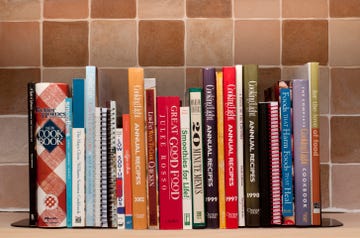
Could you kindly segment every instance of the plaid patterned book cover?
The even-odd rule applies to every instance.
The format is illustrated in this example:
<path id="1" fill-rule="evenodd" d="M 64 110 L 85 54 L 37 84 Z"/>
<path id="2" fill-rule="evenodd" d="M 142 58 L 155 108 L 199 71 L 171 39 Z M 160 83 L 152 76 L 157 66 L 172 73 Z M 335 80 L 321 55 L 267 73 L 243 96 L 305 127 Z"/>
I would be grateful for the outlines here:
<path id="1" fill-rule="evenodd" d="M 65 160 L 66 156 L 65 125 L 65 99 L 69 94 L 68 85 L 63 83 L 38 83 L 35 88 L 36 94 L 36 133 L 37 167 L 37 191 L 38 199 L 37 203 L 38 211 L 38 227 L 66 227 L 66 177 Z"/>

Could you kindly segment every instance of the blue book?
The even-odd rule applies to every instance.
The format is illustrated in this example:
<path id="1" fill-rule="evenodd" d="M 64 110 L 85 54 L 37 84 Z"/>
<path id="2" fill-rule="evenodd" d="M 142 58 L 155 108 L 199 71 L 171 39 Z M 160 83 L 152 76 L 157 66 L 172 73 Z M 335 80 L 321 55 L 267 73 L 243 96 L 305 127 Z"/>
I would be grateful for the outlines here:
<path id="1" fill-rule="evenodd" d="M 84 102 L 85 98 L 84 91 L 85 83 L 84 79 L 76 78 L 74 79 L 73 80 L 73 128 L 84 128 Z"/>
<path id="2" fill-rule="evenodd" d="M 290 88 L 280 88 L 280 109 L 281 121 L 280 125 L 281 137 L 281 150 L 282 166 L 281 164 L 282 172 L 282 212 L 285 225 L 286 224 L 294 224 L 293 183 L 292 168 L 293 170 L 292 147 L 292 133 L 291 110 L 291 93 Z"/>
<path id="3" fill-rule="evenodd" d="M 310 126 L 310 117 L 309 94 L 309 80 L 297 79 L 293 81 L 293 119 L 294 147 L 294 175 L 295 197 L 295 224 L 298 226 L 310 226 L 312 214 L 311 213 L 311 183 L 310 150 L 311 139 Z"/>
<path id="4" fill-rule="evenodd" d="M 86 179 L 85 188 L 86 194 L 85 198 L 86 202 L 86 226 L 91 227 L 95 226 L 95 221 L 94 210 L 95 212 L 94 199 L 95 190 L 94 181 L 94 173 L 95 163 L 94 159 L 95 147 L 95 117 L 96 95 L 96 66 L 86 66 L 85 94 L 84 104 L 85 106 L 85 123 L 86 143 L 85 147 L 86 151 L 85 167 L 86 175 Z"/>
<path id="5" fill-rule="evenodd" d="M 66 115 L 65 119 L 66 131 L 65 135 L 66 143 L 66 205 L 67 227 L 72 227 L 72 115 L 72 98 L 66 98 L 65 101 L 65 115 Z"/>

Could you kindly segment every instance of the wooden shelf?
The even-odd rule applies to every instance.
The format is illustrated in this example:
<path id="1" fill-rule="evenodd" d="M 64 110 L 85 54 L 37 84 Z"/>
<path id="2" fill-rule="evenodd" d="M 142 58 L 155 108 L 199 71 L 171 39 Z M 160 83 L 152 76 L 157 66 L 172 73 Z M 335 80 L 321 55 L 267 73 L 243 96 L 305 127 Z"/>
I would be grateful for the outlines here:
<path id="1" fill-rule="evenodd" d="M 283 237 L 290 238 L 316 237 L 317 238 L 321 237 L 328 238 L 347 237 L 360 238 L 360 213 L 328 213 L 323 215 L 323 217 L 330 217 L 340 221 L 345 225 L 340 227 L 336 227 L 300 228 L 248 228 L 228 230 L 219 229 L 185 230 L 176 231 L 174 230 L 167 231 L 161 230 L 127 230 L 105 229 L 52 229 L 30 228 L 23 228 L 13 227 L 9 224 L 22 219 L 27 218 L 27 213 L 22 213 L 0 212 L 0 237 L 13 238 L 29 238 L 33 237 L 40 238 L 58 238 L 65 237 L 88 238 L 97 237 L 116 238 L 120 237 L 133 238 L 147 237 L 152 238 L 179 238 L 183 237 L 190 238 L 211 238 L 224 237 L 229 238 L 233 237 L 250 238 L 260 237 L 279 238 Z"/>

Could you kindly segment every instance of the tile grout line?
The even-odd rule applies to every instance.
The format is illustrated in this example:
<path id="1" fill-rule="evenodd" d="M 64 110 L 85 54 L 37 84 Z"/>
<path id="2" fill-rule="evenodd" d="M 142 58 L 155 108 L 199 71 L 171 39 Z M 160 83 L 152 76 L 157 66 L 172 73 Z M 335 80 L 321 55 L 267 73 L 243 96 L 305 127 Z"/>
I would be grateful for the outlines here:
<path id="1" fill-rule="evenodd" d="M 40 36 L 40 48 L 39 46 L 40 54 L 40 82 L 43 82 L 44 80 L 44 65 L 43 48 L 43 41 L 44 35 L 43 31 L 44 25 L 44 0 L 40 0 L 40 21 L 39 25 L 40 29 L 39 28 Z"/>
<path id="2" fill-rule="evenodd" d="M 184 0 L 183 13 L 183 17 L 182 19 L 184 23 L 184 61 L 183 76 L 184 74 L 183 80 L 183 84 L 184 88 L 183 93 L 183 103 L 185 107 L 186 98 L 186 96 L 187 86 L 186 88 L 187 82 L 187 71 L 188 65 L 187 60 L 187 39 L 188 21 L 186 7 L 187 9 L 187 1 Z"/>
<path id="3" fill-rule="evenodd" d="M 91 65 L 92 58 L 91 57 L 91 31 L 92 27 L 91 14 L 91 4 L 92 6 L 91 2 L 93 1 L 89 0 L 88 1 L 88 17 L 86 19 L 88 23 L 88 65 Z"/>

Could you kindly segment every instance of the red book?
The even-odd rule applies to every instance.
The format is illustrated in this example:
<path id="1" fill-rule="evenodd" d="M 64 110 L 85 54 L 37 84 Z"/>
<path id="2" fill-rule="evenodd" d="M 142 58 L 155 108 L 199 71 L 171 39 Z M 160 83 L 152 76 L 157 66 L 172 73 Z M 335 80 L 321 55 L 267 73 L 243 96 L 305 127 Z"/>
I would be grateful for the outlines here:
<path id="1" fill-rule="evenodd" d="M 237 136 L 236 123 L 237 125 L 236 106 L 236 76 L 235 67 L 223 67 L 223 93 L 224 115 L 224 145 L 225 177 L 225 200 L 226 222 L 226 228 L 238 228 L 238 189 L 237 182 L 238 184 L 237 171 L 237 142 L 236 140 Z"/>
<path id="2" fill-rule="evenodd" d="M 157 136 L 158 148 L 158 165 L 159 187 L 159 221 L 160 229 L 182 229 L 183 225 L 182 218 L 182 182 L 181 157 L 180 112 L 180 101 L 179 97 L 173 96 L 167 97 L 157 97 L 157 120 L 158 132 Z"/>

